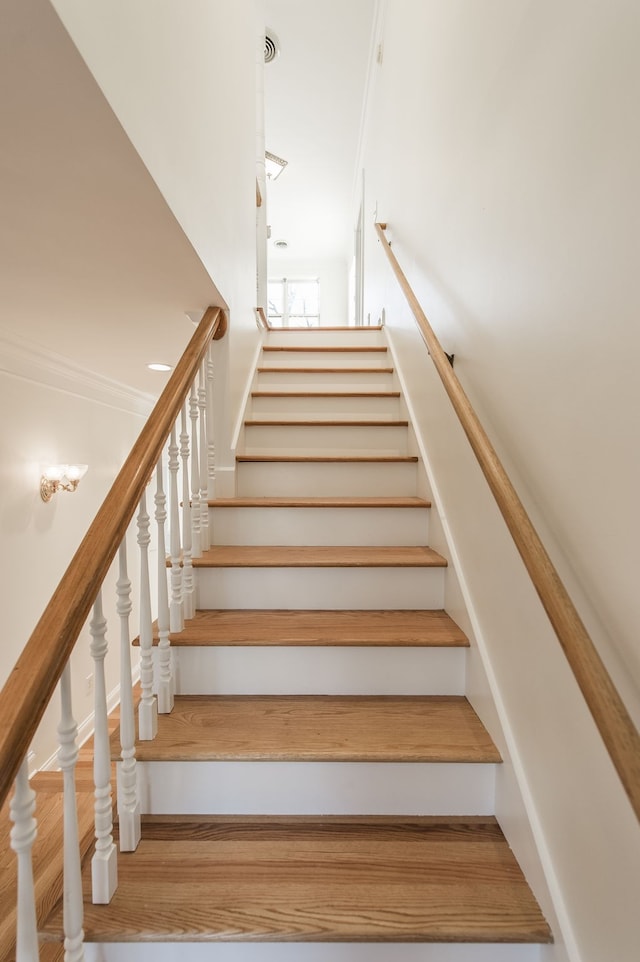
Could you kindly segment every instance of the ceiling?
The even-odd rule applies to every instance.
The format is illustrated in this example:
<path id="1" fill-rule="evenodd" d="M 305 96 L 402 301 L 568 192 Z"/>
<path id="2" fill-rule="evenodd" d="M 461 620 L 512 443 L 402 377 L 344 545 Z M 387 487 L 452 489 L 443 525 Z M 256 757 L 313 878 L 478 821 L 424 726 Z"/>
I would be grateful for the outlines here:
<path id="1" fill-rule="evenodd" d="M 265 0 L 266 25 L 277 35 L 281 50 L 279 57 L 265 67 L 265 115 L 266 149 L 289 162 L 277 181 L 267 184 L 267 218 L 272 230 L 269 257 L 293 259 L 346 258 L 352 253 L 354 180 L 375 5 L 374 0 Z M 287 240 L 288 248 L 280 253 L 273 245 L 276 240 Z"/>

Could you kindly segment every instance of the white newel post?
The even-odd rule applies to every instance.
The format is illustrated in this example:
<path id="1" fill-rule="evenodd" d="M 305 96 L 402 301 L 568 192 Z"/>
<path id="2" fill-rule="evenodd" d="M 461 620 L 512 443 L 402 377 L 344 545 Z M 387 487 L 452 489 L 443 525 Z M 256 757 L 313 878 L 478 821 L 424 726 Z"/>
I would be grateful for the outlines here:
<path id="1" fill-rule="evenodd" d="M 141 658 L 141 699 L 138 711 L 139 736 L 140 740 L 153 740 L 157 733 L 157 702 L 153 692 L 153 637 L 148 552 L 150 540 L 149 528 L 150 522 L 146 507 L 146 492 L 142 493 L 138 517 L 138 543 L 140 547 L 140 627 L 139 634 Z"/>
<path id="2" fill-rule="evenodd" d="M 187 429 L 187 401 L 181 411 L 180 453 L 182 460 L 182 517 L 183 561 L 182 584 L 183 611 L 185 619 L 193 618 L 195 612 L 194 585 L 192 562 L 192 535 L 191 512 L 189 481 L 189 435 Z"/>
<path id="3" fill-rule="evenodd" d="M 175 424 L 171 430 L 169 450 L 170 504 L 170 547 L 171 571 L 170 631 L 176 633 L 182 631 L 184 626 L 184 620 L 182 594 L 181 544 L 180 525 L 179 498 L 178 490 L 179 450 L 176 438 L 176 429 Z"/>
<path id="4" fill-rule="evenodd" d="M 13 825 L 11 832 L 11 846 L 17 857 L 17 907 L 16 962 L 37 962 L 39 957 L 34 885 L 31 853 L 37 832 L 37 826 L 35 816 L 35 794 L 29 784 L 27 760 L 25 758 L 18 772 L 15 783 L 15 790 L 10 805 L 10 814 Z"/>
<path id="5" fill-rule="evenodd" d="M 119 547 L 119 576 L 116 584 L 117 602 L 117 610 L 120 620 L 121 661 L 120 676 L 120 731 L 121 761 L 117 767 L 117 793 L 120 851 L 134 851 L 139 843 L 141 835 L 140 807 L 138 798 L 135 750 L 135 724 L 131 661 L 131 642 L 129 626 L 129 617 L 132 609 L 131 598 L 131 583 L 128 577 L 126 543 L 126 537 Z"/>
<path id="6" fill-rule="evenodd" d="M 58 730 L 60 745 L 58 760 L 60 768 L 63 773 L 64 797 L 64 888 L 63 905 L 65 962 L 84 962 L 83 901 L 75 783 L 75 768 L 78 756 L 77 739 L 77 726 L 72 713 L 70 664 L 68 662 L 62 674 L 60 683 L 61 699 L 61 718 Z"/>
<path id="7" fill-rule="evenodd" d="M 156 472 L 157 480 L 155 500 L 156 510 L 155 515 L 158 533 L 158 635 L 159 639 L 157 657 L 158 669 L 157 692 L 159 713 L 168 713 L 172 711 L 174 702 L 170 639 L 170 616 L 168 596 L 165 532 L 166 513 L 166 498 L 163 485 L 163 457 L 161 453 Z"/>
<path id="8" fill-rule="evenodd" d="M 214 378 L 213 347 L 210 343 L 206 361 L 206 417 L 208 474 L 207 479 L 208 499 L 214 499 L 216 490 L 215 461 L 214 418 Z"/>
<path id="9" fill-rule="evenodd" d="M 92 900 L 94 904 L 108 904 L 117 888 L 117 850 L 113 840 L 111 771 L 105 672 L 104 663 L 108 648 L 106 633 L 107 624 L 102 607 L 102 593 L 99 592 L 94 604 L 93 615 L 90 625 L 91 643 L 90 649 L 94 664 L 94 682 L 95 704 L 94 731 L 95 837 L 95 850 L 92 860 Z"/>
<path id="10" fill-rule="evenodd" d="M 191 498 L 192 506 L 191 510 L 192 532 L 192 558 L 198 558 L 202 555 L 201 532 L 201 518 L 198 439 L 198 405 L 195 381 L 191 388 L 189 398 L 189 408 L 191 423 Z"/>
<path id="11" fill-rule="evenodd" d="M 200 460 L 199 471 L 200 493 L 201 531 L 201 546 L 203 551 L 208 550 L 211 545 L 209 526 L 208 487 L 208 458 L 206 412 L 206 388 L 205 361 L 202 362 L 199 372 L 198 400 L 199 416 L 199 450 Z"/>

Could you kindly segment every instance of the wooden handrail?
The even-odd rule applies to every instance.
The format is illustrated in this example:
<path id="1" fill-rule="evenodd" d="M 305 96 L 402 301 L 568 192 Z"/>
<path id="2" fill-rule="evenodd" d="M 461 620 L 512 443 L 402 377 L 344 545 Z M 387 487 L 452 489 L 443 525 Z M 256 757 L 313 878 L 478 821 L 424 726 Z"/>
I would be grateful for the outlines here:
<path id="1" fill-rule="evenodd" d="M 0 805 L 4 802 L 86 619 L 158 460 L 172 425 L 178 415 L 211 339 L 219 339 L 226 330 L 226 318 L 220 307 L 210 307 L 206 312 L 84 538 L 18 660 L 0 695 Z"/>
<path id="2" fill-rule="evenodd" d="M 264 310 L 262 307 L 258 307 L 253 310 L 255 310 L 256 318 L 258 325 L 268 331 L 272 329 Z"/>
<path id="3" fill-rule="evenodd" d="M 440 344 L 402 270 L 385 235 L 386 224 L 376 224 L 375 229 L 416 320 L 436 368 L 532 581 L 561 645 L 638 819 L 640 820 L 640 736 L 548 554 Z"/>

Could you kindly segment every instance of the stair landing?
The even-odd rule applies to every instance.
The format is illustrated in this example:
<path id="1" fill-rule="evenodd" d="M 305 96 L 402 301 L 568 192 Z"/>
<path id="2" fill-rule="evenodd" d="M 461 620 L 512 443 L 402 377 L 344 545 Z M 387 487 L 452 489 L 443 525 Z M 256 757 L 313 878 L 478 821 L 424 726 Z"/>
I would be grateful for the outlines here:
<path id="1" fill-rule="evenodd" d="M 322 941 L 327 942 L 550 942 L 550 931 L 494 818 L 282 817 L 152 817 L 145 819 L 142 841 L 135 856 L 119 859 L 119 886 L 110 905 L 91 905 L 89 871 L 85 869 L 85 938 L 90 942 Z M 61 905 L 46 924 L 45 937 L 60 939 Z"/>

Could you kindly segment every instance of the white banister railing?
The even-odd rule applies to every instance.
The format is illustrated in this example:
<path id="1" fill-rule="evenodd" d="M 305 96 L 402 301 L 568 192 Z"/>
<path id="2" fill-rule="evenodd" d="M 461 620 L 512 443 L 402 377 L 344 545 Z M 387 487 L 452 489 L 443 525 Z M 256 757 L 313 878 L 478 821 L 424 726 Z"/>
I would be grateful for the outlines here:
<path id="1" fill-rule="evenodd" d="M 142 492 L 137 522 L 138 528 L 138 544 L 140 548 L 140 620 L 139 631 L 140 653 L 140 675 L 141 699 L 138 711 L 138 733 L 140 740 L 153 740 L 157 733 L 157 701 L 153 691 L 153 634 L 149 564 L 150 520 L 146 506 L 146 491 Z"/>
<path id="2" fill-rule="evenodd" d="M 141 699 L 138 712 L 139 738 L 146 741 L 156 737 L 158 710 L 169 713 L 173 706 L 173 682 L 170 633 L 182 630 L 184 616 L 193 617 L 195 603 L 192 565 L 192 541 L 208 537 L 207 510 L 208 480 L 216 469 L 210 464 L 213 410 L 206 389 L 213 376 L 209 341 L 225 333 L 224 317 L 218 308 L 209 308 L 167 386 L 7 682 L 0 698 L 0 804 L 5 800 L 15 777 L 15 789 L 11 804 L 11 844 L 16 854 L 18 905 L 15 955 L 17 962 L 32 962 L 38 958 L 37 931 L 38 920 L 31 856 L 36 830 L 34 794 L 29 784 L 26 754 L 45 708 L 60 680 L 61 707 L 58 762 L 63 775 L 64 871 L 64 922 L 65 962 L 80 962 L 84 959 L 83 900 L 76 791 L 77 725 L 72 712 L 70 654 L 94 606 L 89 626 L 95 685 L 94 780 L 95 845 L 91 865 L 94 903 L 108 903 L 117 887 L 117 851 L 113 838 L 113 810 L 105 661 L 108 653 L 107 623 L 103 610 L 103 582 L 117 551 L 119 556 L 115 606 L 120 628 L 120 760 L 117 767 L 117 800 L 121 851 L 134 851 L 141 837 L 140 805 L 136 774 L 135 729 L 130 622 L 132 607 L 126 543 L 130 523 L 136 523 L 139 549 L 139 618 Z M 147 481 L 156 473 L 155 518 L 157 529 L 158 573 L 157 598 L 158 650 L 154 672 L 151 584 L 149 567 L 150 525 L 146 496 Z M 179 453 L 182 457 L 183 521 L 181 539 L 178 485 Z M 169 511 L 165 492 L 163 450 L 168 441 Z M 170 587 L 169 593 L 166 551 L 166 524 L 169 515 Z M 176 418 L 181 416 L 180 450 L 176 440 Z M 191 418 L 191 446 L 187 429 L 188 412 Z"/>
<path id="3" fill-rule="evenodd" d="M 11 846 L 17 856 L 17 911 L 16 940 L 16 962 L 31 962 L 38 957 L 38 943 L 33 874 L 31 857 L 33 845 L 37 834 L 37 826 L 35 818 L 35 793 L 30 786 L 28 776 L 28 764 L 26 758 L 20 767 L 15 784 L 15 792 L 10 804 L 10 812 L 13 825 L 11 832 Z"/>
<path id="4" fill-rule="evenodd" d="M 180 504 L 178 489 L 179 449 L 176 439 L 176 425 L 171 430 L 169 449 L 169 464 L 170 488 L 169 492 L 170 508 L 170 552 L 171 570 L 170 631 L 176 633 L 182 631 L 184 623 L 184 617 L 182 587 L 183 577 L 181 561 Z"/>
<path id="5" fill-rule="evenodd" d="M 81 962 L 84 958 L 83 939 L 83 902 L 75 778 L 75 770 L 78 757 L 77 728 L 72 709 L 70 661 L 67 663 L 61 677 L 61 717 L 58 729 L 60 745 L 58 756 L 60 768 L 63 773 L 64 796 L 63 800 L 64 842 L 63 862 L 64 866 L 64 910 L 63 914 L 65 962 Z"/>
<path id="6" fill-rule="evenodd" d="M 185 619 L 193 618 L 195 609 L 194 598 L 194 585 L 192 563 L 192 531 L 191 508 L 191 496 L 189 484 L 189 436 L 187 428 L 187 403 L 186 400 L 181 412 L 180 454 L 182 461 L 182 593 L 183 615 Z"/>
<path id="7" fill-rule="evenodd" d="M 208 500 L 216 497 L 215 449 L 214 424 L 214 377 L 213 346 L 210 345 L 205 361 L 206 365 L 206 424 L 208 455 L 207 459 L 208 467 L 207 486 Z M 213 540 L 210 532 L 210 541 Z"/>
<path id="8" fill-rule="evenodd" d="M 200 367 L 198 378 L 199 439 L 199 468 L 201 547 L 202 551 L 208 550 L 211 544 L 210 540 L 208 500 L 208 456 L 206 410 L 206 383 L 205 362 L 203 361 Z"/>
<path id="9" fill-rule="evenodd" d="M 158 633 L 158 641 L 157 662 L 158 674 L 156 686 L 159 713 L 166 714 L 172 712 L 174 701 L 172 664 L 169 635 L 170 631 L 170 617 L 168 595 L 166 556 L 165 524 L 167 516 L 163 482 L 163 460 L 161 455 L 156 472 L 156 492 L 155 501 L 156 507 L 158 570 L 158 613 L 157 617 Z"/>
<path id="10" fill-rule="evenodd" d="M 95 850 L 92 861 L 92 899 L 95 904 L 105 904 L 110 901 L 117 886 L 117 851 L 113 839 L 113 833 L 110 746 L 109 739 L 105 668 L 104 663 L 108 648 L 106 633 L 107 624 L 102 607 L 102 593 L 100 590 L 96 599 L 90 627 L 91 640 L 91 652 L 94 662 L 94 694 L 95 700 L 94 745 L 95 821 Z"/>
<path id="11" fill-rule="evenodd" d="M 117 795 L 120 851 L 135 851 L 141 836 L 141 821 L 136 772 L 135 743 L 135 724 L 131 660 L 131 640 L 129 619 L 132 608 L 131 599 L 131 583 L 128 577 L 126 535 L 120 546 L 118 555 L 119 575 L 116 585 L 117 599 L 117 612 L 120 619 L 120 732 L 121 760 L 117 770 Z"/>
<path id="12" fill-rule="evenodd" d="M 190 472 L 191 480 L 191 512 L 192 534 L 192 559 L 201 557 L 202 553 L 201 534 L 200 479 L 199 451 L 198 444 L 199 439 L 198 420 L 198 403 L 195 382 L 192 386 L 189 398 L 189 414 L 191 422 Z"/>

